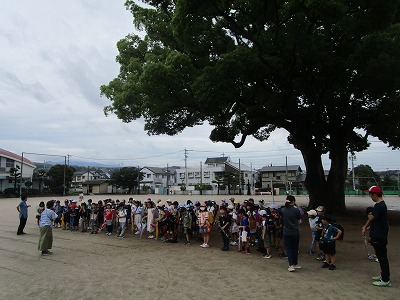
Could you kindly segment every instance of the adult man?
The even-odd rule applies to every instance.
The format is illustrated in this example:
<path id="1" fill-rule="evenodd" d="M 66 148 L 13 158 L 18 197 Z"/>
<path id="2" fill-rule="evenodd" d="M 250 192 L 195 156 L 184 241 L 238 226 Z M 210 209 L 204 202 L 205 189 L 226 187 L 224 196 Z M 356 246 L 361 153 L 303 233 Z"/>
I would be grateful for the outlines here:
<path id="1" fill-rule="evenodd" d="M 32 207 L 31 206 L 26 204 L 27 198 L 28 197 L 24 194 L 22 195 L 21 196 L 21 200 L 19 204 L 16 208 L 19 213 L 19 215 L 20 223 L 17 231 L 17 235 L 21 235 L 25 234 L 24 229 L 27 221 L 28 215 L 28 207 Z"/>
<path id="2" fill-rule="evenodd" d="M 289 264 L 288 272 L 293 272 L 297 269 L 301 268 L 298 264 L 298 254 L 300 233 L 299 226 L 299 221 L 301 218 L 300 210 L 295 207 L 295 197 L 289 194 L 286 198 L 285 206 L 282 210 L 283 234 L 284 243 Z"/>
<path id="3" fill-rule="evenodd" d="M 362 235 L 365 235 L 366 231 L 369 226 L 370 230 L 370 241 L 375 250 L 375 252 L 379 261 L 381 270 L 381 275 L 372 278 L 374 286 L 390 286 L 390 275 L 389 264 L 387 256 L 387 240 L 389 228 L 387 212 L 387 207 L 382 197 L 383 193 L 381 188 L 378 186 L 373 186 L 364 192 L 368 192 L 371 198 L 375 203 L 374 207 L 372 211 L 368 216 L 368 219 L 366 223 L 362 228 Z"/>

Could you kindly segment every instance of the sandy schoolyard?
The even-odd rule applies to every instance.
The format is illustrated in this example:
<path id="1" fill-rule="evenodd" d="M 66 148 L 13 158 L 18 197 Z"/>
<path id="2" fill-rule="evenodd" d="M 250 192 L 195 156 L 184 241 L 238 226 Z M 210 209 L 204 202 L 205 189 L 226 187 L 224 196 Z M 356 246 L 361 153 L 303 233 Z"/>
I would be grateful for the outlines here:
<path id="1" fill-rule="evenodd" d="M 47 201 L 52 198 L 28 198 L 28 204 L 32 205 L 25 230 L 26 235 L 17 236 L 16 232 L 19 221 L 16 209 L 20 199 L 0 199 L 0 299 L 185 299 L 382 299 L 400 299 L 400 260 L 397 254 L 400 246 L 400 196 L 384 197 L 388 205 L 391 224 L 388 249 L 392 287 L 387 288 L 373 287 L 370 277 L 379 273 L 379 264 L 367 259 L 366 251 L 361 237 L 361 227 L 366 220 L 365 207 L 374 205 L 368 196 L 347 198 L 348 215 L 334 216 L 345 229 L 345 240 L 337 245 L 337 269 L 333 271 L 321 268 L 322 263 L 307 253 L 311 238 L 307 220 L 303 221 L 300 245 L 299 263 L 303 268 L 292 273 L 287 271 L 288 262 L 278 257 L 279 251 L 272 250 L 272 259 L 263 259 L 261 254 L 253 247 L 250 255 L 243 255 L 234 247 L 228 252 L 221 251 L 222 241 L 215 226 L 211 235 L 210 248 L 203 250 L 195 240 L 191 245 L 165 243 L 147 239 L 147 234 L 140 240 L 137 235 L 127 233 L 124 239 L 118 239 L 115 234 L 109 237 L 102 234 L 96 235 L 54 229 L 53 256 L 41 256 L 37 248 L 39 232 L 35 217 L 35 209 L 40 201 Z M 181 204 L 188 199 L 203 201 L 211 197 L 193 196 L 170 196 Z M 272 202 L 271 196 L 255 196 L 256 203 L 261 197 L 268 203 Z M 90 197 L 96 202 L 111 197 L 98 195 Z M 297 203 L 307 205 L 307 197 L 297 197 Z M 284 197 L 274 197 L 276 204 L 283 204 Z M 217 201 L 225 197 L 214 195 L 213 200 Z M 167 197 L 150 195 L 153 200 Z M 129 197 L 111 196 L 115 200 Z M 249 196 L 235 196 L 242 200 Z M 143 202 L 148 196 L 140 196 Z"/>

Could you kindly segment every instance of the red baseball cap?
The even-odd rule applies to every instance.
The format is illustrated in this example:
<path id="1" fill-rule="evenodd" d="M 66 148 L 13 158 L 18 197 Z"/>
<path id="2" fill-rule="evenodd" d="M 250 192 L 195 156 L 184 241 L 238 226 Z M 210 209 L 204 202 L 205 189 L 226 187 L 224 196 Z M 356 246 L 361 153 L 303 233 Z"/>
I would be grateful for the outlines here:
<path id="1" fill-rule="evenodd" d="M 377 194 L 382 194 L 383 192 L 381 187 L 377 186 L 372 186 L 367 190 L 365 190 L 365 192 Z"/>

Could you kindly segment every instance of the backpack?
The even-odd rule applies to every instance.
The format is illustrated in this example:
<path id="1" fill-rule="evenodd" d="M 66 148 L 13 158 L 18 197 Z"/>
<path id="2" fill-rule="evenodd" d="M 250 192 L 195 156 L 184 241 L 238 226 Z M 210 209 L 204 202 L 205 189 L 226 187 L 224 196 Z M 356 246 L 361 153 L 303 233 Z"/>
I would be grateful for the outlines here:
<path id="1" fill-rule="evenodd" d="M 343 241 L 344 235 L 344 230 L 343 226 L 342 226 L 339 224 L 335 222 L 331 222 L 331 225 L 335 227 L 342 232 L 342 233 L 339 239 L 337 240 L 339 241 Z"/>
<path id="2" fill-rule="evenodd" d="M 256 229 L 257 225 L 256 220 L 254 217 L 255 216 L 251 216 L 249 219 L 249 226 L 250 230 L 252 230 Z"/>
<path id="3" fill-rule="evenodd" d="M 214 217 L 213 212 L 209 211 L 208 214 L 208 220 L 211 225 L 214 224 Z"/>
<path id="4" fill-rule="evenodd" d="M 275 231 L 276 227 L 275 219 L 274 216 L 270 215 L 268 215 L 267 218 L 267 224 L 266 224 L 268 232 L 272 233 L 273 232 Z"/>

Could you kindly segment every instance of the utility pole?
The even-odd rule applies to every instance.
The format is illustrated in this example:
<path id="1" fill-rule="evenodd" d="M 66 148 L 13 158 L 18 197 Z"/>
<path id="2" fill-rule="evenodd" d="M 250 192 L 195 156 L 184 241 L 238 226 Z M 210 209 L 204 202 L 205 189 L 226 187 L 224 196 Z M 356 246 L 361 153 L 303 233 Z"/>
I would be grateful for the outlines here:
<path id="1" fill-rule="evenodd" d="M 169 166 L 167 163 L 167 185 L 166 183 L 167 187 L 167 195 L 169 195 Z"/>
<path id="2" fill-rule="evenodd" d="M 139 196 L 140 194 L 140 173 L 139 164 L 137 167 L 138 172 L 137 181 L 137 192 Z"/>
<path id="3" fill-rule="evenodd" d="M 288 195 L 288 160 L 286 155 L 286 165 L 285 163 L 286 177 L 285 182 L 286 192 Z"/>
<path id="4" fill-rule="evenodd" d="M 241 176 L 241 162 L 239 158 L 239 195 L 242 195 L 242 191 Z"/>
<path id="5" fill-rule="evenodd" d="M 202 178 L 203 180 L 202 169 L 202 162 L 200 162 L 200 195 L 204 194 L 202 193 L 203 189 L 203 182 Z"/>
<path id="6" fill-rule="evenodd" d="M 356 156 L 353 154 L 350 156 L 352 168 L 352 178 L 353 190 L 356 191 L 355 184 L 355 179 L 354 164 L 354 160 L 356 160 Z"/>
<path id="7" fill-rule="evenodd" d="M 188 182 L 187 179 L 188 175 L 187 168 L 187 160 L 188 156 L 187 153 L 188 151 L 185 147 L 184 151 L 184 155 L 185 167 L 185 187 L 187 191 L 187 186 Z"/>

